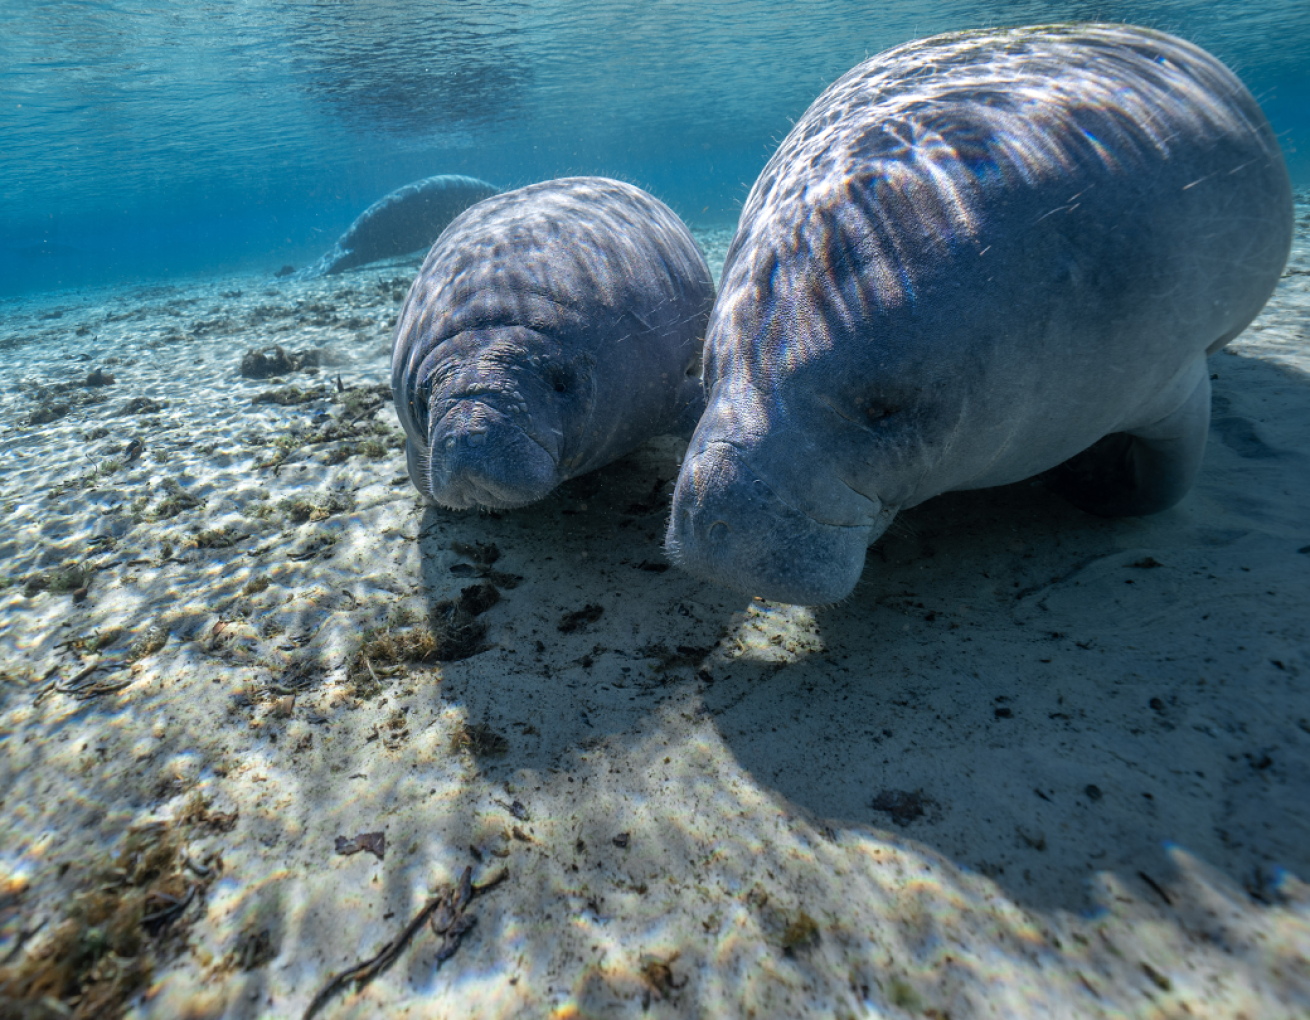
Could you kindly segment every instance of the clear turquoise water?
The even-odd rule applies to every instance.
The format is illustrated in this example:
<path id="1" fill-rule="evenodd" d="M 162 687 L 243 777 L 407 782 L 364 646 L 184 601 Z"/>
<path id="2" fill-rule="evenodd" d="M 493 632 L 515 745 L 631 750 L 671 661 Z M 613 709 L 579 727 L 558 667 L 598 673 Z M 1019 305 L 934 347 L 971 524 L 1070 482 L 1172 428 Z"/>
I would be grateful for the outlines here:
<path id="1" fill-rule="evenodd" d="M 780 138 L 825 85 L 866 56 L 908 39 L 951 29 L 1077 19 L 1118 20 L 1148 25 L 1192 39 L 1232 65 L 1257 95 L 1282 139 L 1297 186 L 1310 186 L 1310 4 L 1303 0 L 1104 3 L 739 0 L 735 2 L 534 3 L 308 2 L 296 3 L 0 0 L 0 295 L 111 281 L 136 282 L 229 268 L 302 265 L 325 250 L 365 205 L 401 184 L 436 173 L 465 173 L 507 188 L 574 172 L 614 175 L 652 190 L 692 223 L 731 223 L 750 185 Z"/>

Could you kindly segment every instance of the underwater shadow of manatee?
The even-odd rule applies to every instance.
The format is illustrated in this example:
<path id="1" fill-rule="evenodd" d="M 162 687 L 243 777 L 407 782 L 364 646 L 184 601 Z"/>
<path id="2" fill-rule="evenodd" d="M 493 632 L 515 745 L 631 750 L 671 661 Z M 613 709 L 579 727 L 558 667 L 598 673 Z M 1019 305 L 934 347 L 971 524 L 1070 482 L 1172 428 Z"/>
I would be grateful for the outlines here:
<path id="1" fill-rule="evenodd" d="M 540 502 L 512 511 L 483 513 L 426 507 L 420 526 L 420 575 L 430 616 L 441 619 L 475 587 L 490 582 L 501 597 L 476 619 L 487 630 L 474 654 L 443 662 L 442 696 L 464 706 L 469 720 L 504 729 L 527 711 L 553 711 L 551 732 L 537 741 L 511 740 L 509 754 L 485 757 L 486 767 L 539 767 L 580 742 L 631 729 L 688 677 L 689 656 L 677 648 L 710 652 L 731 609 L 749 600 L 725 591 L 706 591 L 702 583 L 671 567 L 660 549 L 678 462 L 678 440 L 662 436 L 600 470 L 566 482 Z M 635 676 L 654 668 L 660 681 L 637 688 Z"/>
<path id="2" fill-rule="evenodd" d="M 1297 681 L 1310 673 L 1304 606 L 1310 604 L 1310 472 L 1310 376 L 1254 357 L 1213 358 L 1214 414 L 1204 468 L 1196 489 L 1176 509 L 1148 518 L 1108 520 L 1087 516 L 1031 480 L 1000 488 L 944 494 L 906 513 L 870 551 L 860 585 L 847 602 L 813 612 L 823 649 L 779 669 L 738 659 L 705 695 L 705 705 L 740 764 L 790 802 L 833 824 L 895 831 L 991 877 L 1016 901 L 1035 908 L 1086 908 L 1090 876 L 1106 870 L 1137 886 L 1173 878 L 1164 841 L 1180 844 L 1259 894 L 1279 866 L 1310 876 L 1310 844 L 1301 839 L 1310 798 L 1310 692 Z"/>
<path id="3" fill-rule="evenodd" d="M 810 614 L 820 645 L 784 665 L 722 654 L 743 611 L 763 606 L 763 620 L 796 616 L 663 568 L 659 546 L 677 457 L 657 444 L 565 485 L 538 505 L 498 515 L 427 510 L 420 531 L 422 580 L 431 608 L 450 603 L 493 571 L 517 579 L 484 614 L 487 650 L 447 664 L 433 697 L 463 708 L 467 719 L 506 741 L 472 749 L 488 778 L 573 766 L 572 755 L 601 742 L 636 756 L 666 700 L 698 701 L 731 755 L 765 789 L 835 827 L 894 832 L 990 876 L 1016 901 L 1037 908 L 1085 908 L 1090 876 L 1107 870 L 1141 886 L 1140 874 L 1167 884 L 1172 872 L 1162 841 L 1174 841 L 1241 882 L 1261 887 L 1274 864 L 1310 875 L 1310 857 L 1285 820 L 1310 803 L 1310 743 L 1295 720 L 1310 717 L 1310 702 L 1294 683 L 1310 666 L 1300 607 L 1310 603 L 1306 492 L 1303 449 L 1310 448 L 1310 378 L 1250 357 L 1215 358 L 1215 418 L 1201 481 L 1178 508 L 1147 519 L 1103 520 L 1081 513 L 1031 480 L 996 489 L 946 494 L 906 513 L 870 551 L 861 583 L 849 601 Z M 477 549 L 495 546 L 494 562 L 479 563 Z"/>

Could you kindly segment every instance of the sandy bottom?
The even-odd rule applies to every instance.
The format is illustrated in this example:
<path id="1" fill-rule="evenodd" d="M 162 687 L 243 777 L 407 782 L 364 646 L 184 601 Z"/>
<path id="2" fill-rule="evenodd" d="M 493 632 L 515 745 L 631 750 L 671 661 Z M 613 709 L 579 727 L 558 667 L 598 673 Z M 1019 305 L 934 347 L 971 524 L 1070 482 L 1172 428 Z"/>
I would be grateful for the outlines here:
<path id="1" fill-rule="evenodd" d="M 667 568 L 659 546 L 681 445 L 665 438 L 519 512 L 480 514 L 425 509 L 408 483 L 387 390 L 389 330 L 418 263 L 396 261 L 326 280 L 288 283 L 247 276 L 0 306 L 0 993 L 15 1016 L 300 1017 L 332 977 L 394 945 L 389 967 L 319 1003 L 320 1017 L 1305 1017 L 1310 1008 L 1310 663 L 1310 208 L 1300 206 L 1293 262 L 1262 318 L 1214 362 L 1214 426 L 1200 485 L 1177 509 L 1148 519 L 1108 521 L 1087 517 L 1032 483 L 941 497 L 911 512 L 871 551 L 861 586 L 846 604 L 817 612 L 742 598 Z M 276 343 L 320 362 L 274 381 L 241 378 L 242 353 Z M 468 902 L 444 903 L 406 940 L 405 927 L 469 869 Z M 699 231 L 717 277 L 728 232 Z M 270 390 L 304 403 L 253 403 Z"/>

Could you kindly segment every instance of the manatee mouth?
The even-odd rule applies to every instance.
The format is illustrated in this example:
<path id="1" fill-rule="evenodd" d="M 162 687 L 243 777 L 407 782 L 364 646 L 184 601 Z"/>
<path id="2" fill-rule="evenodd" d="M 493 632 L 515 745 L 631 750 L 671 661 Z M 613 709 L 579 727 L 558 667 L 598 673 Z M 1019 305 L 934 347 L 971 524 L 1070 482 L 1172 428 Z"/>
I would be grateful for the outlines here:
<path id="1" fill-rule="evenodd" d="M 544 498 L 559 483 L 557 456 L 502 412 L 480 401 L 460 401 L 432 427 L 429 442 L 430 457 L 424 474 L 427 494 L 438 504 L 451 509 L 513 509 Z"/>
<path id="2" fill-rule="evenodd" d="M 748 467 L 735 447 L 725 443 L 711 443 L 684 464 L 674 493 L 673 509 L 666 540 L 666 551 L 674 563 L 698 577 L 773 601 L 801 605 L 823 605 L 838 602 L 850 594 L 862 573 L 867 544 L 883 530 L 892 513 L 875 504 L 875 514 L 865 523 L 848 525 L 820 523 L 790 505 Z"/>

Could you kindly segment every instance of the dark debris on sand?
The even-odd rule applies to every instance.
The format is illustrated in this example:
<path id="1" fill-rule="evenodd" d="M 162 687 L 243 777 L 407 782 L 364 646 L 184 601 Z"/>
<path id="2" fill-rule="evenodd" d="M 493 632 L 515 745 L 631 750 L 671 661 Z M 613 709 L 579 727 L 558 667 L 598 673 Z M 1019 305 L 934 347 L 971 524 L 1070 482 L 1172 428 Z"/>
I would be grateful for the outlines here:
<path id="1" fill-rule="evenodd" d="M 320 362 L 319 352 L 312 350 L 288 353 L 280 344 L 262 349 L 249 349 L 243 355 L 240 367 L 240 375 L 246 378 L 260 379 L 289 374 L 304 369 L 318 366 Z"/>
<path id="2" fill-rule="evenodd" d="M 357 698 L 369 698 L 382 691 L 382 679 L 403 672 L 411 665 L 425 665 L 467 659 L 490 648 L 485 642 L 487 625 L 477 618 L 501 600 L 500 592 L 492 583 L 484 581 L 462 589 L 458 599 L 440 601 L 433 607 L 427 625 L 404 629 L 383 628 L 369 632 L 348 667 L 348 677 Z"/>
<path id="3" fill-rule="evenodd" d="M 892 821 L 898 826 L 905 827 L 925 814 L 928 807 L 935 803 L 920 790 L 911 791 L 883 790 L 874 797 L 870 805 L 875 811 L 884 812 L 890 815 Z"/>

